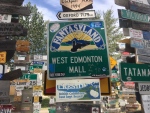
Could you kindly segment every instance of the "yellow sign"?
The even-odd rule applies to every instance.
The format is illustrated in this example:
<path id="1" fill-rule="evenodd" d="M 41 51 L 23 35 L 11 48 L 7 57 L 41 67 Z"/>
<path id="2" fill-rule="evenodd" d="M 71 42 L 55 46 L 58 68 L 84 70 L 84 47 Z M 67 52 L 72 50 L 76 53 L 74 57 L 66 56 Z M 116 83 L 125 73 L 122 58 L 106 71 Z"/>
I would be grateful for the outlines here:
<path id="1" fill-rule="evenodd" d="M 114 68 L 115 65 L 117 65 L 117 61 L 111 57 L 110 56 L 110 61 L 111 69 Z"/>
<path id="2" fill-rule="evenodd" d="M 41 90 L 41 86 L 33 86 L 33 91 L 36 91 Z"/>
<path id="3" fill-rule="evenodd" d="M 42 71 L 42 69 L 34 68 L 34 73 L 41 73 Z"/>
<path id="4" fill-rule="evenodd" d="M 34 96 L 34 103 L 38 103 L 39 101 L 39 96 Z"/>
<path id="5" fill-rule="evenodd" d="M 15 103 L 17 101 L 21 101 L 21 96 L 15 96 L 14 99 Z"/>
<path id="6" fill-rule="evenodd" d="M 6 63 L 6 51 L 4 52 L 0 52 L 0 63 Z"/>

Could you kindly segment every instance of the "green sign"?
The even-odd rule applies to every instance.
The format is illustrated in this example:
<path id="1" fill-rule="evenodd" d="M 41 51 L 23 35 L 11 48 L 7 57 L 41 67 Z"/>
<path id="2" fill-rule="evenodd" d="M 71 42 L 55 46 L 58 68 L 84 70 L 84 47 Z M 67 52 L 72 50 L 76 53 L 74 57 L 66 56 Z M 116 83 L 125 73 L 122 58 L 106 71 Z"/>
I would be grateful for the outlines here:
<path id="1" fill-rule="evenodd" d="M 139 13 L 135 12 L 129 10 L 121 9 L 121 14 L 122 18 L 130 19 L 133 20 L 141 22 L 150 23 L 150 16 L 146 14 Z"/>
<path id="2" fill-rule="evenodd" d="M 43 67 L 43 65 L 31 65 L 29 68 L 29 70 L 34 70 L 35 68 L 42 69 Z"/>
<path id="3" fill-rule="evenodd" d="M 23 74 L 23 76 L 19 78 L 22 79 L 26 79 L 33 80 L 37 80 L 37 74 Z"/>
<path id="4" fill-rule="evenodd" d="M 146 82 L 150 81 L 150 65 L 146 64 L 141 64 L 127 63 L 120 63 L 120 67 L 119 65 L 120 71 L 120 75 L 122 79 L 122 81 L 126 81 L 141 82 Z"/>
<path id="5" fill-rule="evenodd" d="M 101 77 L 105 77 L 110 75 L 110 70 L 108 53 L 106 35 L 104 23 L 103 21 L 87 21 L 83 20 L 85 21 L 78 21 L 64 22 L 66 21 L 50 22 L 49 25 L 49 38 L 48 49 L 49 47 L 48 54 L 48 63 L 49 61 L 48 70 L 48 79 L 65 78 L 86 78 Z"/>

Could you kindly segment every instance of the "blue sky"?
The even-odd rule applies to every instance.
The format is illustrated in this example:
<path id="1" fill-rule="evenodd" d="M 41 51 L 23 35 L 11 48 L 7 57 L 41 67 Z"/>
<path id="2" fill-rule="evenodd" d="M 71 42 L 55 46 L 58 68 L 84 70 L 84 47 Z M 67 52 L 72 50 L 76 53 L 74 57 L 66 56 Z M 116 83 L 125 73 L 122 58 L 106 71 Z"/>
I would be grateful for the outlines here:
<path id="1" fill-rule="evenodd" d="M 28 3 L 30 1 L 34 6 L 34 3 L 37 7 L 40 13 L 41 12 L 43 14 L 44 20 L 56 21 L 58 20 L 56 16 L 59 11 L 62 11 L 62 6 L 60 4 L 60 0 L 24 0 L 24 4 Z M 118 18 L 118 17 L 117 9 L 125 9 L 122 7 L 120 7 L 114 4 L 114 0 L 93 0 L 93 10 L 98 11 L 105 11 L 111 8 L 113 9 L 114 13 L 114 17 Z"/>

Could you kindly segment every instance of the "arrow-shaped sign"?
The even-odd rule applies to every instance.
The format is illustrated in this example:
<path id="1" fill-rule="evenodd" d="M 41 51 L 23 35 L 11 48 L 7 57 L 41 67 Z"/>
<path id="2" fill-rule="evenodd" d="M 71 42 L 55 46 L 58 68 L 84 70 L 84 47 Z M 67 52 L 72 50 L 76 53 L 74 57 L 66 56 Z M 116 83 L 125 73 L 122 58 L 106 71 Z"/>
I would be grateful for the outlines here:
<path id="1" fill-rule="evenodd" d="M 95 18 L 96 14 L 95 16 L 95 10 L 86 10 L 84 11 L 69 12 L 59 12 L 57 13 L 57 17 L 59 20 L 72 19 L 78 19 L 91 18 Z"/>

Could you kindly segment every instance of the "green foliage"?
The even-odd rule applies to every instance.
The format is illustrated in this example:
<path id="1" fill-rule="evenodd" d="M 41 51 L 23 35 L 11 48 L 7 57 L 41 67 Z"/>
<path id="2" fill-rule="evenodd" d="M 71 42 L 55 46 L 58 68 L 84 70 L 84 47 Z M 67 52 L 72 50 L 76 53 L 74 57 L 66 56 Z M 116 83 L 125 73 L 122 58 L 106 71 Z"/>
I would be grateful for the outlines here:
<path id="1" fill-rule="evenodd" d="M 101 19 L 103 18 L 105 22 L 107 34 L 108 45 L 109 49 L 110 56 L 112 56 L 116 58 L 119 58 L 120 54 L 119 56 L 114 54 L 115 51 L 116 53 L 116 49 L 118 45 L 117 43 L 122 37 L 123 39 L 123 35 L 121 31 L 120 30 L 120 29 L 116 24 L 118 20 L 118 19 L 113 16 L 113 11 L 114 10 L 110 9 L 108 10 L 102 14 L 101 13 L 100 11 L 96 12 L 97 17 L 94 19 Z"/>
<path id="2" fill-rule="evenodd" d="M 46 43 L 44 35 L 46 28 L 46 24 L 44 23 L 43 16 L 39 11 L 38 13 L 38 10 L 35 4 L 33 7 L 29 1 L 28 4 L 24 5 L 30 8 L 31 12 L 30 16 L 20 16 L 19 19 L 19 23 L 21 23 L 24 27 L 28 29 L 28 35 L 25 37 L 16 37 L 16 39 L 26 40 L 30 41 L 31 45 L 30 46 L 30 54 L 45 54 L 46 52 Z"/>
<path id="3" fill-rule="evenodd" d="M 48 108 L 49 106 L 49 98 L 45 98 L 42 100 L 41 107 L 44 108 Z"/>

